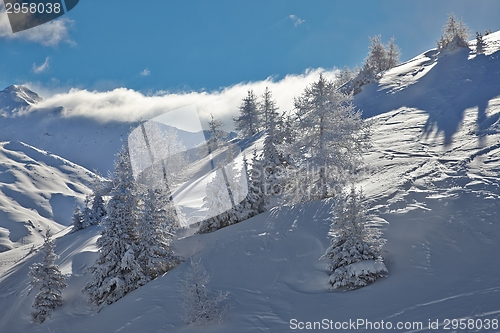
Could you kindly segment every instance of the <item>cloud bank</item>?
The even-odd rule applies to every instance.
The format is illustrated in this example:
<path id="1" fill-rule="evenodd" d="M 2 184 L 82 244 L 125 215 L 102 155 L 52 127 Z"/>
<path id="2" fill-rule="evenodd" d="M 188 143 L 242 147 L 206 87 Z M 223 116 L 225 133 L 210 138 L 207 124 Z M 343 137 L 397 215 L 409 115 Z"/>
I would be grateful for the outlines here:
<path id="1" fill-rule="evenodd" d="M 329 79 L 334 79 L 336 70 L 325 71 L 320 69 L 309 70 L 299 75 L 289 75 L 278 81 L 269 78 L 265 80 L 238 84 L 214 92 L 188 92 L 172 93 L 164 91 L 151 95 L 146 95 L 132 89 L 124 88 L 119 88 L 109 91 L 102 92 L 77 89 L 70 89 L 69 92 L 56 94 L 37 104 L 36 108 L 53 108 L 62 106 L 64 117 L 82 116 L 92 118 L 104 123 L 114 121 L 132 122 L 149 119 L 166 112 L 171 111 L 189 105 L 195 105 L 197 109 L 204 127 L 209 119 L 211 112 L 216 117 L 224 121 L 226 130 L 233 130 L 232 118 L 240 112 L 238 108 L 250 88 L 259 96 L 263 95 L 266 86 L 270 89 L 281 111 L 287 111 L 293 109 L 293 99 L 301 94 L 306 86 L 316 80 L 321 72 Z M 187 119 L 182 129 L 192 130 Z M 182 118 L 178 121 L 182 123 Z"/>
<path id="2" fill-rule="evenodd" d="M 24 40 L 41 44 L 45 46 L 55 46 L 63 42 L 72 44 L 74 43 L 69 36 L 69 29 L 74 22 L 73 20 L 63 18 L 59 18 L 41 25 L 13 34 L 10 24 L 3 2 L 0 0 L 0 38 L 15 39 Z"/>

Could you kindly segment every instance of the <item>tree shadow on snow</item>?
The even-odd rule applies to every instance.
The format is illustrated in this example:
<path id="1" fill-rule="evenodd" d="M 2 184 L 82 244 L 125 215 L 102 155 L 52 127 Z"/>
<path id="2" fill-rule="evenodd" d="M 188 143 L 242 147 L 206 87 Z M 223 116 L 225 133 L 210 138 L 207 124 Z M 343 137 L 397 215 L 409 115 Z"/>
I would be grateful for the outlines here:
<path id="1" fill-rule="evenodd" d="M 486 111 L 490 100 L 500 96 L 500 50 L 490 55 L 477 55 L 468 61 L 469 50 L 461 49 L 445 55 L 436 56 L 436 51 L 429 51 L 425 55 L 432 59 L 421 65 L 421 70 L 432 63 L 436 63 L 426 74 L 415 83 L 395 92 L 379 83 L 366 86 L 355 98 L 355 103 L 363 112 L 363 117 L 368 118 L 391 110 L 395 110 L 403 107 L 414 108 L 424 111 L 429 115 L 422 132 L 423 138 L 436 137 L 441 134 L 444 136 L 444 146 L 452 144 L 454 134 L 458 131 L 463 120 L 466 109 L 474 108 L 478 110 L 476 135 L 481 136 L 500 118 L 500 113 L 487 115 Z"/>

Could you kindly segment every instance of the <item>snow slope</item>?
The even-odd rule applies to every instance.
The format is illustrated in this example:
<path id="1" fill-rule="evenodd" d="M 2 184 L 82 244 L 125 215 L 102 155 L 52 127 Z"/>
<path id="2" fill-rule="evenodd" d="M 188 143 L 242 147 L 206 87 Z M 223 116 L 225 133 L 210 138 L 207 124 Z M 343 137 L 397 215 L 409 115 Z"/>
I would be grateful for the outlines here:
<path id="1" fill-rule="evenodd" d="M 41 253 L 30 253 L 0 276 L 0 332 L 7 332 L 202 332 L 293 332 L 289 320 L 308 321 L 332 320 L 338 322 L 361 319 L 373 322 L 422 322 L 423 327 L 393 330 L 411 332 L 464 332 L 442 327 L 444 319 L 500 320 L 500 266 L 498 262 L 500 227 L 497 217 L 500 213 L 500 134 L 497 127 L 500 114 L 500 87 L 499 32 L 487 37 L 488 53 L 480 56 L 465 50 L 438 56 L 431 50 L 385 73 L 378 83 L 366 86 L 354 100 L 373 121 L 374 146 L 366 156 L 368 169 L 360 182 L 388 241 L 384 253 L 390 276 L 364 288 L 348 292 L 327 292 L 326 262 L 318 259 L 328 247 L 329 202 L 325 201 L 278 208 L 212 234 L 191 236 L 178 240 L 174 247 L 186 258 L 200 258 L 212 277 L 212 288 L 230 292 L 231 310 L 225 323 L 208 327 L 187 327 L 180 321 L 179 281 L 189 266 L 185 263 L 99 312 L 88 305 L 79 291 L 89 277 L 83 269 L 95 259 L 95 243 L 99 230 L 94 227 L 72 234 L 62 232 L 58 235 L 56 251 L 60 256 L 57 262 L 69 277 L 69 286 L 63 293 L 65 302 L 47 322 L 37 326 L 29 322 L 30 307 L 35 295 L 26 293 L 28 265 L 41 260 Z M 21 249 L 13 249 L 3 255 L 19 259 Z M 428 330 L 428 321 L 440 320 L 440 329 Z M 374 331 L 359 328 L 351 331 Z M 470 328 L 470 332 L 485 331 Z"/>
<path id="2" fill-rule="evenodd" d="M 71 224 L 72 211 L 76 201 L 83 202 L 85 194 L 90 192 L 88 186 L 93 176 L 91 172 L 79 166 L 64 159 L 20 142 L 12 141 L 8 142 L 0 142 L 0 252 L 26 244 L 42 242 L 44 231 L 49 227 L 56 233 Z M 0 267 L 2 263 L 0 258 Z"/>

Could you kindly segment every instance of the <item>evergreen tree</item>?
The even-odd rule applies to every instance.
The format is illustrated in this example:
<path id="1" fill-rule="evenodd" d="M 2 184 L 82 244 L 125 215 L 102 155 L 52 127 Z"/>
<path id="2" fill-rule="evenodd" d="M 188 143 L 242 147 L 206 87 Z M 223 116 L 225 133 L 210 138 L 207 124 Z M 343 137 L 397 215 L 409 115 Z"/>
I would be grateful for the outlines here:
<path id="1" fill-rule="evenodd" d="M 228 165 L 222 166 L 215 170 L 215 177 L 207 184 L 206 191 L 206 195 L 203 200 L 204 202 L 203 206 L 206 210 L 207 217 L 200 225 L 199 233 L 204 233 L 211 232 L 216 230 L 241 221 L 247 218 L 247 212 L 243 209 L 244 205 L 241 204 L 246 198 L 248 191 L 247 179 L 245 174 L 237 167 L 234 161 Z"/>
<path id="2" fill-rule="evenodd" d="M 184 310 L 182 318 L 187 325 L 202 325 L 212 323 L 219 323 L 223 321 L 225 315 L 228 310 L 228 306 L 223 306 L 222 303 L 228 299 L 228 292 L 224 292 L 214 293 L 209 287 L 210 279 L 209 275 L 200 262 L 191 261 L 191 266 L 189 271 L 184 278 L 181 288 L 182 294 L 182 306 Z"/>
<path id="3" fill-rule="evenodd" d="M 35 310 L 32 314 L 32 320 L 36 323 L 42 323 L 48 318 L 56 307 L 62 305 L 62 291 L 67 285 L 64 277 L 59 268 L 55 263 L 56 256 L 54 251 L 55 245 L 54 241 L 51 236 L 50 230 L 47 230 L 44 239 L 44 249 L 45 255 L 42 263 L 38 263 L 31 266 L 29 274 L 32 278 L 30 285 L 30 291 L 39 286 L 39 292 L 35 297 L 33 307 Z"/>
<path id="4" fill-rule="evenodd" d="M 462 20 L 458 20 L 453 13 L 448 15 L 448 19 L 443 29 L 443 34 L 437 44 L 438 51 L 442 52 L 443 50 L 447 49 L 452 50 L 458 47 L 468 48 L 468 40 L 469 34 L 467 26 L 463 22 Z"/>
<path id="5" fill-rule="evenodd" d="M 247 172 L 249 173 L 248 182 L 249 187 L 248 191 L 247 200 L 247 205 L 245 208 L 249 209 L 255 212 L 254 216 L 265 211 L 266 207 L 269 203 L 269 195 L 267 192 L 267 180 L 265 176 L 264 166 L 263 161 L 259 159 L 257 153 L 256 149 L 254 148 L 251 168 Z M 247 169 L 247 166 L 244 167 Z"/>
<path id="6" fill-rule="evenodd" d="M 369 54 L 365 62 L 365 66 L 369 68 L 373 75 L 388 69 L 389 68 L 388 53 L 384 45 L 381 40 L 381 36 L 378 35 L 371 38 L 371 44 L 369 48 Z"/>
<path id="7" fill-rule="evenodd" d="M 328 249 L 323 257 L 332 260 L 328 268 L 332 273 L 329 279 L 329 283 L 333 289 L 343 288 L 354 289 L 365 285 L 387 275 L 387 270 L 380 255 L 381 248 L 385 244 L 386 240 L 381 238 L 381 231 L 369 222 L 366 207 L 363 202 L 364 198 L 362 192 L 357 192 L 353 187 L 348 195 L 340 194 L 336 200 L 336 204 L 332 210 L 333 217 L 331 227 L 331 232 L 334 236 Z"/>
<path id="8" fill-rule="evenodd" d="M 138 260 L 145 275 L 152 280 L 163 274 L 174 267 L 179 263 L 179 259 L 175 256 L 171 247 L 171 243 L 175 236 L 175 230 L 177 221 L 173 206 L 163 190 L 160 188 L 155 189 L 150 189 L 145 192 L 144 207 L 142 218 L 138 225 L 138 242 L 137 246 Z"/>
<path id="9" fill-rule="evenodd" d="M 75 231 L 86 228 L 91 226 L 100 224 L 102 220 L 106 215 L 106 210 L 102 196 L 98 192 L 93 192 L 93 194 L 88 194 L 85 199 L 84 208 L 81 212 L 79 207 L 78 212 L 80 215 L 80 222 L 78 226 L 73 223 Z"/>
<path id="10" fill-rule="evenodd" d="M 387 65 L 388 69 L 395 67 L 399 64 L 401 52 L 399 48 L 395 43 L 395 39 L 396 38 L 392 37 L 389 42 L 386 48 L 387 48 L 387 57 L 388 57 L 387 61 Z"/>
<path id="11" fill-rule="evenodd" d="M 82 229 L 84 229 L 88 227 L 93 225 L 94 221 L 93 219 L 93 215 L 91 207 L 91 196 L 89 193 L 85 198 L 84 207 L 82 213 Z"/>
<path id="12" fill-rule="evenodd" d="M 399 58 L 401 53 L 399 48 L 395 43 L 395 37 L 391 38 L 388 44 L 384 45 L 381 40 L 381 36 L 379 35 L 370 38 L 371 43 L 369 47 L 369 52 L 362 67 L 359 71 L 354 71 L 358 73 L 350 80 L 342 86 L 342 91 L 345 93 L 352 93 L 356 94 L 360 92 L 362 86 L 374 82 L 376 79 L 378 74 L 399 65 Z"/>
<path id="13" fill-rule="evenodd" d="M 275 128 L 279 114 L 277 111 L 278 109 L 276 102 L 272 97 L 272 93 L 267 86 L 264 93 L 262 96 L 262 101 L 259 105 L 259 112 L 263 117 L 263 121 L 264 129 L 266 129 L 268 133 L 273 133 L 275 130 Z"/>
<path id="14" fill-rule="evenodd" d="M 349 68 L 347 66 L 342 69 L 336 74 L 336 78 L 335 85 L 339 88 L 343 86 L 355 77 L 355 75 L 358 70 L 356 68 L 354 71 Z"/>
<path id="15" fill-rule="evenodd" d="M 477 32 L 476 33 L 476 54 L 484 54 L 485 50 L 486 44 L 481 33 Z"/>
<path id="16" fill-rule="evenodd" d="M 368 124 L 364 122 L 359 111 L 352 105 L 352 95 L 346 95 L 336 89 L 334 83 L 328 80 L 321 74 L 318 81 L 308 86 L 300 97 L 295 100 L 296 115 L 295 128 L 295 142 L 284 147 L 290 152 L 294 173 L 288 174 L 288 181 L 294 184 L 287 186 L 293 190 L 285 192 L 287 200 L 294 202 L 322 199 L 334 195 L 349 181 L 353 173 L 360 168 L 362 161 L 362 155 L 370 145 L 370 133 Z"/>
<path id="17" fill-rule="evenodd" d="M 96 225 L 100 224 L 103 219 L 106 215 L 106 210 L 103 198 L 102 197 L 99 193 L 95 192 L 94 193 L 92 202 L 91 213 L 91 225 Z"/>
<path id="18" fill-rule="evenodd" d="M 257 160 L 255 155 L 254 157 L 255 164 L 252 162 L 252 171 L 254 166 L 259 168 L 258 172 L 262 174 L 261 186 L 262 185 L 261 191 L 266 207 L 270 202 L 270 198 L 281 191 L 279 189 L 280 185 L 277 177 L 280 168 L 286 165 L 286 158 L 279 151 L 277 147 L 285 140 L 283 136 L 290 135 L 286 130 L 285 125 L 282 118 L 277 111 L 276 103 L 272 99 L 270 91 L 266 88 L 262 104 L 267 107 L 263 109 L 267 115 L 266 120 L 267 127 L 262 154 L 262 160 Z"/>
<path id="19" fill-rule="evenodd" d="M 210 153 L 214 151 L 218 148 L 223 144 L 223 138 L 224 138 L 226 134 L 224 130 L 223 129 L 224 124 L 221 120 L 214 118 L 213 114 L 210 114 L 211 118 L 211 119 L 208 123 L 210 135 L 210 138 L 207 143 L 208 145 L 209 151 Z"/>
<path id="20" fill-rule="evenodd" d="M 242 103 L 239 108 L 240 112 L 240 116 L 233 118 L 235 125 L 236 130 L 239 132 L 240 136 L 245 138 L 253 135 L 257 133 L 261 130 L 261 119 L 258 110 L 257 98 L 256 97 L 252 90 L 249 90 L 247 97 L 244 98 Z"/>
<path id="21" fill-rule="evenodd" d="M 144 274 L 136 258 L 135 246 L 137 242 L 137 222 L 138 202 L 136 186 L 133 175 L 128 149 L 125 145 L 123 150 L 118 153 L 115 163 L 115 168 L 112 178 L 112 185 L 111 198 L 108 204 L 108 214 L 102 225 L 101 237 L 95 242 L 99 249 L 98 257 L 90 270 L 92 277 L 83 290 L 88 296 L 90 301 L 95 305 L 110 304 L 121 298 L 129 292 L 139 287 L 147 282 L 147 278 Z"/>
<path id="22" fill-rule="evenodd" d="M 76 205 L 76 206 L 73 213 L 72 220 L 73 232 L 83 229 L 83 215 L 78 205 Z"/>

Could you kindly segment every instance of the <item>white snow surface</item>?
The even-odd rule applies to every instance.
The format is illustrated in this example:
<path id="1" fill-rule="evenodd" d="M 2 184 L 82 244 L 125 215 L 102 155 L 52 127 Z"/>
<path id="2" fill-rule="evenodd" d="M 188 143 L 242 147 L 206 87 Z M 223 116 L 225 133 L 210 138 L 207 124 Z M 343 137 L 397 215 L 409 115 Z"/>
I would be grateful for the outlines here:
<path id="1" fill-rule="evenodd" d="M 0 332 L 257 332 L 293 332 L 289 320 L 312 322 L 326 319 L 338 322 L 361 319 L 377 322 L 422 322 L 424 328 L 405 330 L 411 332 L 437 332 L 426 328 L 429 320 L 460 319 L 488 320 L 500 319 L 500 268 L 498 256 L 500 249 L 499 199 L 500 157 L 500 85 L 499 32 L 487 36 L 487 55 L 475 55 L 473 51 L 462 50 L 440 55 L 431 50 L 385 73 L 378 83 L 367 85 L 354 101 L 373 122 L 374 145 L 366 157 L 368 168 L 359 184 L 363 187 L 371 208 L 387 239 L 383 252 L 389 276 L 363 288 L 347 292 L 328 291 L 327 261 L 318 259 L 329 245 L 329 212 L 331 204 L 328 200 L 278 208 L 210 234 L 190 236 L 176 241 L 174 246 L 184 258 L 200 259 L 211 275 L 212 289 L 230 292 L 229 302 L 232 308 L 223 324 L 199 327 L 186 327 L 181 320 L 180 279 L 188 269 L 189 261 L 98 312 L 87 303 L 80 291 L 90 276 L 84 271 L 96 257 L 95 241 L 100 233 L 97 226 L 70 234 L 67 229 L 56 235 L 57 263 L 68 277 L 69 287 L 63 291 L 64 305 L 55 310 L 49 320 L 37 326 L 29 321 L 34 292 L 28 295 L 28 267 L 41 260 L 42 252 L 28 253 L 23 247 L 0 253 L 0 260 L 10 262 L 9 268 L 0 273 Z"/>
<path id="2" fill-rule="evenodd" d="M 0 252 L 31 243 L 42 243 L 46 228 L 50 228 L 55 234 L 71 224 L 72 211 L 76 202 L 82 203 L 86 194 L 90 192 L 88 185 L 93 177 L 92 173 L 84 168 L 57 156 L 17 141 L 0 142 Z M 0 255 L 0 271 L 4 264 Z"/>

